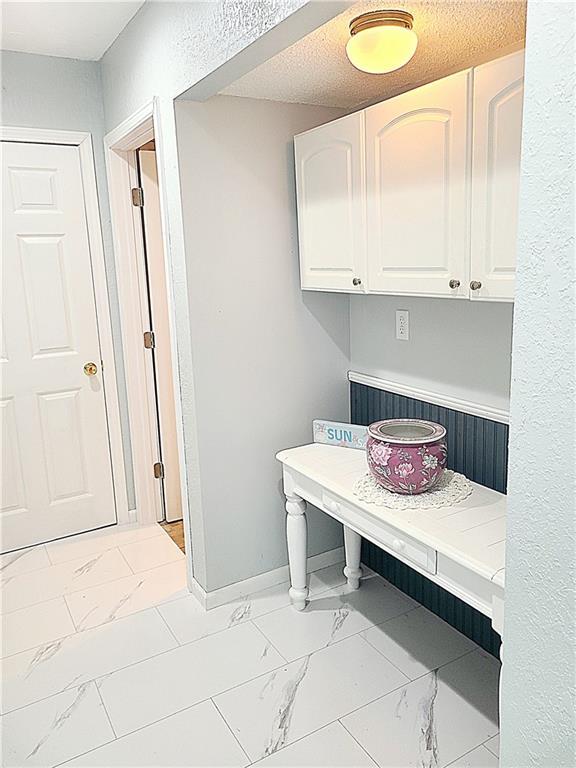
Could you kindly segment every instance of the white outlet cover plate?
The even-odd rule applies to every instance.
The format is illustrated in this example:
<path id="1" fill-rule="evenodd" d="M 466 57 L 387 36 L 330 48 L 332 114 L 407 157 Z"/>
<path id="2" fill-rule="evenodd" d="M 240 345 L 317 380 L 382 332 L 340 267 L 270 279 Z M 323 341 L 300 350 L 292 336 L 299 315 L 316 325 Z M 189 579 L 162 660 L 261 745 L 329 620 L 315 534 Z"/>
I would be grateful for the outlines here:
<path id="1" fill-rule="evenodd" d="M 403 340 L 407 341 L 410 337 L 409 326 L 409 310 L 396 310 L 396 340 Z"/>

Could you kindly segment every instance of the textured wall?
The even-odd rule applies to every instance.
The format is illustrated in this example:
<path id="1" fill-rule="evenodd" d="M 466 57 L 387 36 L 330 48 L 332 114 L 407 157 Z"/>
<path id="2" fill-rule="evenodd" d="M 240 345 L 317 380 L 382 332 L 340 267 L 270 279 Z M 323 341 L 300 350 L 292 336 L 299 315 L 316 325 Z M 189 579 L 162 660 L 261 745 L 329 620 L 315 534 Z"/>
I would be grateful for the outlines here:
<path id="1" fill-rule="evenodd" d="M 280 466 L 274 455 L 287 446 L 310 442 L 313 418 L 348 419 L 346 372 L 349 358 L 348 295 L 301 292 L 299 280 L 293 149 L 293 135 L 340 116 L 340 111 L 326 108 L 229 97 L 216 97 L 203 103 L 179 101 L 176 109 L 189 287 L 190 333 L 194 354 L 199 453 L 206 556 L 206 587 L 209 591 L 286 564 L 285 515 Z M 311 509 L 309 519 L 309 555 L 341 546 L 341 526 Z"/>
<path id="2" fill-rule="evenodd" d="M 106 53 L 102 60 L 102 72 L 107 128 L 111 129 L 150 100 L 153 96 L 175 98 L 264 34 L 305 4 L 305 0 L 224 0 L 219 2 L 150 2 L 145 4 L 131 21 Z"/>
<path id="3" fill-rule="evenodd" d="M 486 303 L 454 300 L 380 296 L 351 296 L 351 370 L 507 411 L 509 404 L 513 304 L 509 303 Z M 395 331 L 395 313 L 396 309 L 408 309 L 410 313 L 410 341 L 397 341 Z"/>
<path id="4" fill-rule="evenodd" d="M 108 286 L 122 427 L 129 509 L 134 509 L 134 487 L 129 432 L 127 402 L 123 362 L 120 322 L 103 146 L 104 116 L 99 63 L 95 62 L 3 51 L 1 55 L 2 71 L 2 123 L 7 125 L 89 132 L 92 134 Z"/>
<path id="5" fill-rule="evenodd" d="M 575 401 L 576 261 L 574 246 L 574 205 L 576 85 L 574 48 L 575 42 L 576 7 L 571 3 L 529 0 L 518 261 L 518 282 L 514 324 L 509 481 L 501 764 L 505 768 L 533 766 L 540 768 L 573 768 L 576 764 L 576 521 Z"/>

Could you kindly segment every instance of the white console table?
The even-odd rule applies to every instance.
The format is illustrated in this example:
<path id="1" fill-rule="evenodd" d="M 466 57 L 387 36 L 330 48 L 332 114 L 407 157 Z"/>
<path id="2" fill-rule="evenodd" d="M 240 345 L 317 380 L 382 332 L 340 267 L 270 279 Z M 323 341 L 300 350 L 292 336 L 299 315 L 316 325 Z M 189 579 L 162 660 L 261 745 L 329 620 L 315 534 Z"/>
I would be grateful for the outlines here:
<path id="1" fill-rule="evenodd" d="M 473 492 L 468 498 L 454 506 L 421 510 L 396 510 L 363 502 L 352 493 L 356 481 L 368 471 L 365 452 L 316 443 L 282 451 L 276 456 L 283 466 L 283 478 L 287 515 L 287 534 L 291 585 L 290 596 L 295 609 L 304 610 L 308 596 L 307 577 L 307 546 L 306 501 L 343 523 L 346 560 L 344 572 L 351 587 L 358 588 L 361 576 L 360 561 L 361 537 L 366 538 L 490 618 L 494 629 L 502 636 L 503 627 L 506 499 L 505 495 L 473 483 Z"/>

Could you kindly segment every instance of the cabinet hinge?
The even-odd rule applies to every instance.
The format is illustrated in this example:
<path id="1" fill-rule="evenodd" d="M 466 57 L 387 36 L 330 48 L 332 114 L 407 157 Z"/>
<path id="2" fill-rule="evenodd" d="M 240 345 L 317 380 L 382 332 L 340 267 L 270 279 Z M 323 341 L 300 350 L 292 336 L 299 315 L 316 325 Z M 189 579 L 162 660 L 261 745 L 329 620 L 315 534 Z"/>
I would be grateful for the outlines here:
<path id="1" fill-rule="evenodd" d="M 143 190 L 141 187 L 136 187 L 131 189 L 132 200 L 132 204 L 137 207 L 143 207 L 144 203 L 144 199 Z"/>
<path id="2" fill-rule="evenodd" d="M 155 349 L 155 335 L 153 331 L 147 331 L 143 333 L 144 343 L 144 347 L 147 349 Z"/>
<path id="3" fill-rule="evenodd" d="M 157 479 L 163 479 L 164 477 L 164 466 L 162 462 L 156 462 L 153 467 L 154 473 L 154 477 Z"/>

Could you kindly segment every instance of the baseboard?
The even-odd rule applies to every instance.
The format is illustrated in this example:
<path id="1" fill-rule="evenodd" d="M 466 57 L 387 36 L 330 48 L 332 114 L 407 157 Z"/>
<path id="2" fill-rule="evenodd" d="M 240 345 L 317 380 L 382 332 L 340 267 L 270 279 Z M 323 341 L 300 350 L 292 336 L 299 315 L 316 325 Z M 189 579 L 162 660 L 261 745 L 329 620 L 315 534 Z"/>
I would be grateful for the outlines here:
<path id="1" fill-rule="evenodd" d="M 481 403 L 469 401 L 440 393 L 422 389 L 413 386 L 391 381 L 354 371 L 348 371 L 348 377 L 349 381 L 400 395 L 483 418 L 505 424 L 509 424 L 509 411 Z"/>
<path id="2" fill-rule="evenodd" d="M 203 606 L 207 610 L 232 602 L 245 596 L 268 588 L 289 581 L 289 569 L 286 565 L 239 582 L 208 592 L 193 578 L 189 580 L 189 589 Z M 308 558 L 307 565 L 308 573 L 333 565 L 344 562 L 344 547 L 339 547 Z"/>

